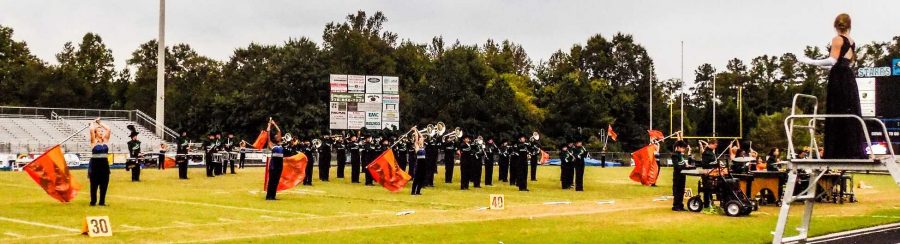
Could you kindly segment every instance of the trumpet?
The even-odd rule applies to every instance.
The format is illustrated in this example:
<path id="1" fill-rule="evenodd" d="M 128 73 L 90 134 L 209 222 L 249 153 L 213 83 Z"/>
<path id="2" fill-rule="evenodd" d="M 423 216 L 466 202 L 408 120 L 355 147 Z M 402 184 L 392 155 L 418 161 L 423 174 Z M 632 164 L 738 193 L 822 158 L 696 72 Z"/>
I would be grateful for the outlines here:
<path id="1" fill-rule="evenodd" d="M 284 138 L 282 138 L 285 143 L 288 143 L 292 141 L 293 139 L 292 135 L 290 133 L 286 133 L 283 137 Z"/>
<path id="2" fill-rule="evenodd" d="M 435 126 L 432 124 L 428 124 L 425 129 L 420 130 L 417 132 L 421 135 L 426 136 L 431 136 L 434 132 Z"/>
<path id="3" fill-rule="evenodd" d="M 463 133 L 459 127 L 456 127 L 453 131 L 443 136 L 442 138 L 445 139 L 449 137 L 450 139 L 454 141 L 463 136 Z"/>
<path id="4" fill-rule="evenodd" d="M 318 148 L 317 149 L 321 147 L 322 143 L 323 142 L 319 139 L 313 139 L 311 142 L 314 148 Z"/>
<path id="5" fill-rule="evenodd" d="M 535 131 L 532 135 L 530 139 L 532 142 L 537 141 L 539 141 L 540 137 L 539 133 Z"/>
<path id="6" fill-rule="evenodd" d="M 439 122 L 435 125 L 434 129 L 432 136 L 438 135 L 439 136 L 444 134 L 446 130 L 446 127 L 444 123 L 443 122 Z"/>
<path id="7" fill-rule="evenodd" d="M 482 136 L 477 136 L 479 137 L 476 137 L 475 141 L 474 141 L 476 145 L 482 146 L 484 145 L 484 141 Z"/>

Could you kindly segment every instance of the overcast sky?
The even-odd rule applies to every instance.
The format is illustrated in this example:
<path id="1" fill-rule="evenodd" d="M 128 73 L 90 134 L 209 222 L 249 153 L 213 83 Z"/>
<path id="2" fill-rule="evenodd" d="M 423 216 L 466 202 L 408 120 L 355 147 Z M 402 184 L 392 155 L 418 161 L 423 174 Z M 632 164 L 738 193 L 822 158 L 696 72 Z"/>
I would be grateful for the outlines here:
<path id="1" fill-rule="evenodd" d="M 801 1 L 766 0 L 742 1 L 697 0 L 693 1 L 635 1 L 629 0 L 607 1 L 489 1 L 485 0 L 395 1 L 388 0 L 348 1 L 331 0 L 307 1 L 168 0 L 167 5 L 167 43 L 188 43 L 200 53 L 221 60 L 227 60 L 235 48 L 243 47 L 252 42 L 271 44 L 281 43 L 291 37 L 305 36 L 321 43 L 323 28 L 328 22 L 341 22 L 347 14 L 360 10 L 370 12 L 383 11 L 389 19 L 384 29 L 398 33 L 400 38 L 425 43 L 435 36 L 444 36 L 448 43 L 457 40 L 467 44 L 482 43 L 488 39 L 509 39 L 521 44 L 536 63 L 547 58 L 557 49 L 567 49 L 576 43 L 584 43 L 589 36 L 600 33 L 608 37 L 617 32 L 633 34 L 637 42 L 646 47 L 653 59 L 660 79 L 681 77 L 681 41 L 684 41 L 684 73 L 686 80 L 693 81 L 693 70 L 702 63 L 710 63 L 722 71 L 727 60 L 736 57 L 749 62 L 750 58 L 764 54 L 780 55 L 786 52 L 800 52 L 805 45 L 825 45 L 834 34 L 832 22 L 837 13 L 848 12 L 853 20 L 853 36 L 858 42 L 885 41 L 900 34 L 900 0 L 858 1 L 807 0 Z M 58 53 L 66 41 L 78 42 L 86 32 L 98 32 L 112 50 L 119 70 L 123 67 L 125 60 L 138 45 L 157 36 L 158 0 L 108 0 L 50 1 L 36 0 L 0 0 L 0 25 L 15 28 L 15 39 L 26 41 L 35 55 L 54 64 L 54 54 Z"/>

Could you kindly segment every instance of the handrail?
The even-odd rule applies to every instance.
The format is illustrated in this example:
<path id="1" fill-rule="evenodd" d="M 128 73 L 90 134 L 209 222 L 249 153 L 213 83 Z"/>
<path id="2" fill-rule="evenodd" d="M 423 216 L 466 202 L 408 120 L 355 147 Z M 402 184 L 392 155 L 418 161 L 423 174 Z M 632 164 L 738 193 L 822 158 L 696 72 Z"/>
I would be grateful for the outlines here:
<path id="1" fill-rule="evenodd" d="M 136 117 L 137 117 L 145 121 L 149 124 L 153 126 L 153 128 L 155 128 L 157 124 L 156 120 L 147 115 L 139 110 L 134 110 L 135 112 Z M 165 126 L 163 126 L 163 131 L 166 136 L 169 136 L 173 138 L 171 139 L 177 138 L 177 133 L 173 130 Z"/>
<path id="2" fill-rule="evenodd" d="M 793 130 L 790 128 L 793 123 L 793 119 L 804 118 L 812 119 L 827 118 L 837 118 L 856 119 L 860 124 L 864 134 L 867 144 L 865 145 L 871 146 L 871 139 L 867 128 L 864 120 L 859 116 L 854 115 L 850 114 L 822 114 L 820 115 L 791 115 L 786 117 L 784 123 L 785 128 L 788 135 L 788 142 L 789 150 L 793 150 Z M 870 151 L 870 156 L 874 157 L 874 152 Z M 814 138 L 814 134 L 810 136 Z"/>
<path id="3" fill-rule="evenodd" d="M 806 94 L 801 94 L 799 93 L 794 95 L 792 102 L 792 108 L 791 115 L 796 115 L 797 103 L 800 97 L 801 98 L 809 98 L 815 101 L 816 106 L 813 107 L 813 114 L 817 114 L 818 100 L 819 99 L 815 96 Z"/>

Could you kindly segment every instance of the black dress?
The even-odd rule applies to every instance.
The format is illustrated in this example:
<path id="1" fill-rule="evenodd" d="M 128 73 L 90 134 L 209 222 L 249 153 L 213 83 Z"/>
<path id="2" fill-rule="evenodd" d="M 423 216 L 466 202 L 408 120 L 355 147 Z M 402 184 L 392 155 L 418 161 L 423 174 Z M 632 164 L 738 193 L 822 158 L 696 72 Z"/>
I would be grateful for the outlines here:
<path id="1" fill-rule="evenodd" d="M 850 44 L 847 37 L 841 36 L 843 40 L 838 61 L 831 69 L 828 78 L 826 101 L 826 114 L 849 114 L 861 116 L 860 100 L 855 75 L 850 66 L 850 60 L 844 57 L 851 48 L 855 48 L 855 44 Z M 823 157 L 827 159 L 856 159 L 865 158 L 865 148 L 862 129 L 859 122 L 855 119 L 843 118 L 836 118 L 832 119 L 826 119 L 825 124 L 824 136 L 825 148 Z"/>

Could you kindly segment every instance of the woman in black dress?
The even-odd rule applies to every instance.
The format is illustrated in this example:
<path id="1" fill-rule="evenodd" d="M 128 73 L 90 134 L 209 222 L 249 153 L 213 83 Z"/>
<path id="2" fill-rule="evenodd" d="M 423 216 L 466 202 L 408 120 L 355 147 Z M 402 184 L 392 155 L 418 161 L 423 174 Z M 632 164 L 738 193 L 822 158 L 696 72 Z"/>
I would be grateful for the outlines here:
<path id="1" fill-rule="evenodd" d="M 106 206 L 105 198 L 109 182 L 110 172 L 108 157 L 109 146 L 105 145 L 109 142 L 111 129 L 103 123 L 98 118 L 90 125 L 90 141 L 92 149 L 92 154 L 89 162 L 88 175 L 90 183 L 90 196 L 91 194 L 90 206 L 96 206 L 98 199 L 98 189 L 99 191 L 99 206 Z"/>
<path id="2" fill-rule="evenodd" d="M 832 39 L 830 54 L 828 58 L 820 60 L 810 60 L 801 56 L 800 62 L 818 66 L 831 66 L 828 78 L 826 102 L 826 114 L 849 114 L 861 116 L 860 101 L 855 75 L 850 66 L 855 58 L 855 42 L 849 36 L 851 25 L 850 16 L 844 13 L 837 16 L 834 22 L 834 27 L 838 35 Z M 824 140 L 825 148 L 823 158 L 830 159 L 856 159 L 865 158 L 862 128 L 856 119 L 839 118 L 825 120 Z"/>

